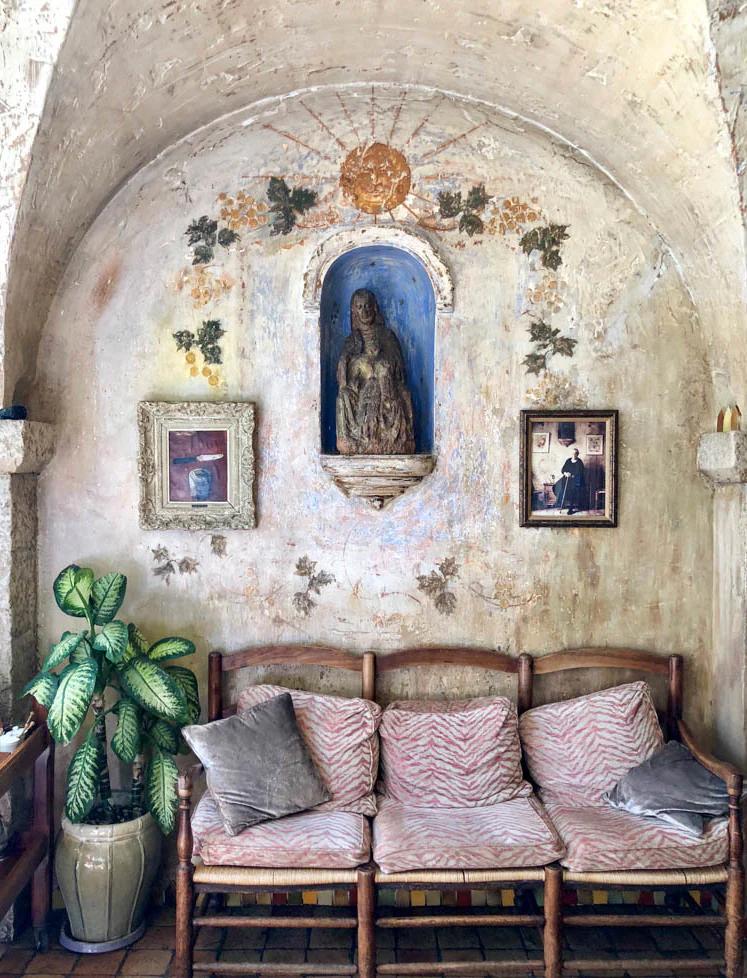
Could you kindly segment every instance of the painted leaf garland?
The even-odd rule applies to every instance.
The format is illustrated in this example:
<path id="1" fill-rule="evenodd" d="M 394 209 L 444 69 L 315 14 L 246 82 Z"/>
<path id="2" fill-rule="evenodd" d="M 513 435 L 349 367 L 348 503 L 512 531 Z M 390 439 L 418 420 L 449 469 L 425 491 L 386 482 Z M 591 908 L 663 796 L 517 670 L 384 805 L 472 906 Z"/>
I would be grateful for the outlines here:
<path id="1" fill-rule="evenodd" d="M 99 741 L 94 737 L 88 737 L 77 750 L 68 768 L 65 813 L 69 820 L 75 823 L 83 821 L 93 807 L 96 797 L 98 785 L 98 777 L 102 760 L 102 753 Z"/>
<path id="2" fill-rule="evenodd" d="M 30 680 L 24 687 L 20 696 L 32 695 L 40 705 L 48 709 L 51 705 L 53 701 L 58 687 L 59 681 L 56 674 L 42 671 Z"/>
<path id="3" fill-rule="evenodd" d="M 191 641 L 178 637 L 166 637 L 153 644 L 148 651 L 147 655 L 150 660 L 154 662 L 164 661 L 193 654 L 195 651 L 195 645 Z"/>
<path id="4" fill-rule="evenodd" d="M 96 624 L 103 625 L 112 621 L 121 606 L 125 596 L 127 581 L 126 575 L 112 572 L 95 580 L 92 587 L 92 603 L 95 615 L 94 620 Z"/>
<path id="5" fill-rule="evenodd" d="M 117 705 L 117 711 L 118 721 L 116 730 L 111 740 L 112 748 L 117 756 L 125 763 L 134 763 L 141 747 L 141 737 L 140 733 L 141 715 L 140 710 L 136 704 L 129 699 L 121 698 Z"/>
<path id="6" fill-rule="evenodd" d="M 177 797 L 176 786 L 178 778 L 178 770 L 175 762 L 172 757 L 162 752 L 159 748 L 155 747 L 146 773 L 146 805 L 162 831 L 167 834 L 174 828 L 177 803 Z"/>
<path id="7" fill-rule="evenodd" d="M 89 609 L 89 605 L 94 579 L 93 571 L 89 568 L 81 568 L 77 565 L 71 564 L 62 571 L 55 580 L 53 586 L 54 595 L 59 608 L 65 613 L 74 617 L 85 617 Z"/>
<path id="8" fill-rule="evenodd" d="M 55 741 L 66 744 L 78 731 L 89 709 L 98 672 L 96 662 L 92 659 L 87 661 L 67 666 L 59 676 L 59 685 L 48 713 L 48 726 Z"/>
<path id="9" fill-rule="evenodd" d="M 120 681 L 127 695 L 143 708 L 161 718 L 181 722 L 186 717 L 187 709 L 185 697 L 179 685 L 162 669 L 155 663 L 145 658 L 137 657 L 130 661 L 120 673 Z"/>

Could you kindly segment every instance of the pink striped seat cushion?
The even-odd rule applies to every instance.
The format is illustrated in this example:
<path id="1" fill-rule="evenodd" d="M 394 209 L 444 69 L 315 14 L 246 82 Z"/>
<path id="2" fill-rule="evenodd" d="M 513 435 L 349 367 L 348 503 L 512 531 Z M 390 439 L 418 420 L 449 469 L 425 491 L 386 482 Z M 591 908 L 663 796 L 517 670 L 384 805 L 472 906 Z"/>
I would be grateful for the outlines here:
<path id="1" fill-rule="evenodd" d="M 612 788 L 623 775 L 650 757 L 664 741 L 648 686 L 643 682 L 634 682 L 570 700 L 541 706 L 523 713 L 519 725 L 521 742 L 529 772 L 544 799 L 586 795 L 593 800 Z"/>
<path id="2" fill-rule="evenodd" d="M 388 798 L 410 805 L 455 808 L 490 806 L 531 792 L 530 786 L 523 780 L 516 708 L 505 696 L 458 701 L 397 701 L 385 708 L 381 723 L 381 768 L 379 791 Z"/>
<path id="3" fill-rule="evenodd" d="M 630 814 L 605 805 L 573 807 L 563 802 L 546 801 L 546 808 L 566 847 L 566 853 L 560 863 L 571 871 L 581 872 L 628 870 L 659 870 L 697 868 L 716 865 L 725 861 L 728 854 L 727 818 L 713 819 L 700 839 L 656 819 Z"/>
<path id="4" fill-rule="evenodd" d="M 265 684 L 247 687 L 240 694 L 237 701 L 237 713 L 286 692 L 291 694 L 299 730 L 323 781 L 332 794 L 331 800 L 317 807 L 315 811 L 344 811 L 367 815 L 376 814 L 376 804 L 374 793 L 379 761 L 379 748 L 378 729 L 381 717 L 381 707 L 366 699 L 317 694 Z"/>
<path id="5" fill-rule="evenodd" d="M 274 868 L 347 868 L 356 866 L 369 861 L 371 840 L 369 820 L 362 815 L 344 812 L 314 810 L 261 823 L 244 830 L 236 836 L 230 836 L 225 832 L 222 819 L 213 799 L 206 793 L 197 805 L 192 817 L 194 841 L 193 852 L 209 865 L 244 866 Z"/>
<path id="6" fill-rule="evenodd" d="M 373 822 L 373 858 L 385 874 L 423 869 L 484 869 L 533 867 L 552 862 L 562 855 L 563 849 L 560 839 L 538 800 L 531 796 L 520 797 L 492 806 L 455 809 L 416 807 L 386 798 L 380 799 L 379 812 Z"/>

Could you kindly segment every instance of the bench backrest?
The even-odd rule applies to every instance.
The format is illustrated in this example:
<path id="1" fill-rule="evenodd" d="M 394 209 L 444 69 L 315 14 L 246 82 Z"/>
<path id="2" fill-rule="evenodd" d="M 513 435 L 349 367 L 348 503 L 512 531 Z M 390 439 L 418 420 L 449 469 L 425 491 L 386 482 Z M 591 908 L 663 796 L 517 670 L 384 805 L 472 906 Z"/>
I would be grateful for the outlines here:
<path id="1" fill-rule="evenodd" d="M 376 676 L 395 670 L 448 665 L 477 668 L 517 675 L 517 710 L 520 714 L 532 706 L 534 677 L 582 668 L 626 670 L 666 677 L 668 682 L 666 718 L 667 734 L 672 736 L 682 715 L 683 681 L 683 660 L 681 655 L 665 656 L 648 651 L 625 648 L 585 648 L 564 650 L 540 656 L 525 653 L 515 656 L 489 649 L 470 647 L 419 647 L 378 654 L 372 652 L 358 653 L 325 646 L 288 644 L 253 647 L 228 655 L 216 651 L 209 654 L 208 716 L 211 721 L 230 714 L 233 706 L 224 703 L 223 686 L 224 673 L 244 668 L 280 665 L 292 666 L 307 665 L 347 670 L 360 674 L 360 696 L 376 702 Z"/>

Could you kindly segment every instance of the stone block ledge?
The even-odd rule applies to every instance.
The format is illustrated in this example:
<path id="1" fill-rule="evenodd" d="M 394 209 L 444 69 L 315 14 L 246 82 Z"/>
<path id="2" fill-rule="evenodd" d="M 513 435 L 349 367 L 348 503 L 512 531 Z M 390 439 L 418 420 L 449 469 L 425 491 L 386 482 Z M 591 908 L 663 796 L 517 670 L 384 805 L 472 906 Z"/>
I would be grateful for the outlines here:
<path id="1" fill-rule="evenodd" d="M 48 423 L 27 420 L 23 421 L 0 420 L 0 474 L 30 473 L 39 473 L 52 457 L 54 450 L 54 426 Z"/>
<path id="2" fill-rule="evenodd" d="M 700 436 L 697 455 L 697 466 L 699 471 L 715 484 L 730 484 L 747 483 L 747 431 L 712 432 Z"/>

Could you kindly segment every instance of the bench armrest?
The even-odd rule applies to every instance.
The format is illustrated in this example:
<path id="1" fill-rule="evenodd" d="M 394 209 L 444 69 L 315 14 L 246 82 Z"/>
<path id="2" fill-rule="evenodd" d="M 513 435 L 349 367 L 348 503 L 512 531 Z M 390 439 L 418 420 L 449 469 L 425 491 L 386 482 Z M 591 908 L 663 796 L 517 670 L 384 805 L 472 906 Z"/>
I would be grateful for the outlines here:
<path id="1" fill-rule="evenodd" d="M 718 759 L 699 746 L 695 740 L 693 735 L 682 719 L 677 721 L 678 733 L 681 741 L 702 765 L 726 784 L 730 796 L 742 797 L 743 774 L 732 764 Z"/>

